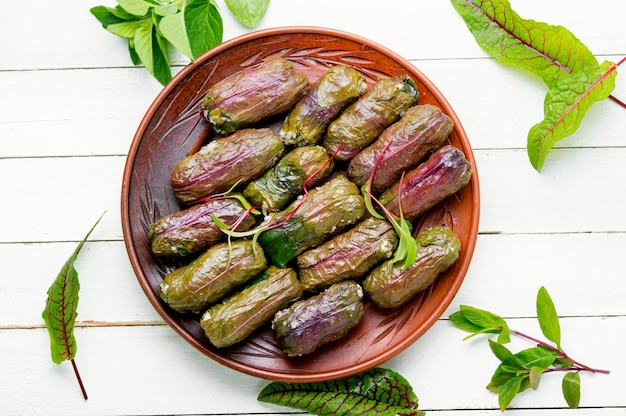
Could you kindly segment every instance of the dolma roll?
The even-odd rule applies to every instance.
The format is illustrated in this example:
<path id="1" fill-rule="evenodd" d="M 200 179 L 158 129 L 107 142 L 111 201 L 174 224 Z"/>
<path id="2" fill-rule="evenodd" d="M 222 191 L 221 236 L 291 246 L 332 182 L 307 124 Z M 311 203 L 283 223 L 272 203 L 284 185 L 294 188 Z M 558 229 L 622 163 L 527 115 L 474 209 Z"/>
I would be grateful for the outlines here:
<path id="1" fill-rule="evenodd" d="M 297 196 L 303 193 L 304 182 L 317 171 L 320 170 L 307 184 L 314 187 L 328 177 L 332 170 L 334 163 L 322 146 L 313 145 L 297 147 L 288 153 L 272 168 L 262 176 L 250 182 L 244 190 L 244 195 L 255 205 L 261 206 L 264 210 L 275 211 L 283 208 Z"/>
<path id="2" fill-rule="evenodd" d="M 297 276 L 294 270 L 289 268 L 280 269 L 271 265 L 263 274 L 268 276 L 258 282 L 229 297 L 222 302 L 211 307 L 201 316 L 200 324 L 212 344 L 219 348 L 230 346 L 243 340 L 253 332 L 272 319 L 275 313 L 284 308 L 291 302 L 301 297 L 303 292 Z"/>
<path id="3" fill-rule="evenodd" d="M 349 280 L 334 284 L 318 295 L 297 302 L 287 309 L 277 312 L 272 322 L 272 327 L 286 354 L 292 357 L 311 353 L 322 345 L 343 337 L 360 322 L 364 314 L 364 309 L 362 301 L 364 291 L 358 283 Z"/>
<path id="4" fill-rule="evenodd" d="M 247 182 L 259 176 L 272 166 L 283 156 L 285 149 L 284 144 L 274 132 L 266 127 L 258 129 L 246 129 L 240 130 L 228 136 L 214 140 L 205 145 L 197 152 L 181 160 L 174 169 L 171 175 L 171 181 L 174 193 L 180 201 L 189 204 L 211 195 L 229 190 L 234 185 Z"/>
<path id="5" fill-rule="evenodd" d="M 216 215 L 221 221 L 230 226 L 241 220 L 233 230 L 238 231 L 246 231 L 256 223 L 252 215 L 246 215 L 246 209 L 240 201 L 234 198 L 220 198 L 207 201 L 173 213 L 160 218 L 149 227 L 148 236 L 151 243 L 151 249 L 154 254 L 161 256 L 185 256 L 196 253 L 226 239 L 226 234 L 215 224 L 212 215 Z"/>
<path id="6" fill-rule="evenodd" d="M 388 128 L 368 147 L 358 154 L 350 161 L 347 172 L 348 178 L 360 186 L 368 181 L 375 166 L 376 168 L 371 186 L 373 193 L 379 193 L 385 190 L 400 178 L 402 172 L 415 168 L 427 155 L 441 147 L 454 127 L 453 120 L 434 105 L 427 104 L 410 107 L 399 120 Z"/>
<path id="7" fill-rule="evenodd" d="M 363 282 L 363 287 L 370 299 L 380 307 L 385 308 L 395 308 L 403 305 L 412 299 L 421 291 L 425 289 L 444 271 L 458 260 L 461 248 L 460 240 L 450 228 L 443 226 L 436 226 L 427 229 L 420 233 L 416 240 L 418 248 L 417 257 L 413 265 L 407 269 L 403 268 L 405 263 L 388 260 L 373 270 Z"/>
<path id="8" fill-rule="evenodd" d="M 209 305 L 218 301 L 246 282 L 257 276 L 266 268 L 267 262 L 262 249 L 258 244 L 247 240 L 239 240 L 229 243 L 219 243 L 211 247 L 189 264 L 179 268 L 167 274 L 160 285 L 160 298 L 176 311 L 196 313 L 203 312 Z"/>
<path id="9" fill-rule="evenodd" d="M 345 161 L 350 159 L 372 143 L 385 129 L 393 123 L 410 107 L 418 101 L 419 93 L 414 81 L 407 74 L 390 78 L 381 78 L 371 87 L 355 102 L 349 106 L 333 121 L 329 125 L 323 142 L 324 146 L 331 155 L 341 148 L 335 156 L 338 160 Z"/>
<path id="10" fill-rule="evenodd" d="M 278 226 L 262 232 L 258 239 L 271 263 L 283 268 L 292 259 L 307 249 L 316 246 L 348 226 L 357 223 L 365 213 L 365 204 L 358 187 L 343 176 L 337 176 L 324 184 L 311 190 L 305 200 L 297 199 L 283 210 L 269 215 L 266 223 L 278 222 Z"/>
<path id="11" fill-rule="evenodd" d="M 212 85 L 206 93 L 201 104 L 204 116 L 212 125 L 216 132 L 228 134 L 266 118 L 284 113 L 294 106 L 306 93 L 310 87 L 306 74 L 295 71 L 292 64 L 284 58 L 270 57 L 257 66 L 239 72 Z"/>
<path id="12" fill-rule="evenodd" d="M 377 199 L 393 214 L 399 216 L 401 206 L 404 217 L 411 221 L 447 197 L 453 194 L 466 185 L 471 177 L 472 167 L 460 150 L 447 144 L 435 152 L 424 162 L 416 168 L 405 175 L 403 179 L 394 184 Z"/>
<path id="13" fill-rule="evenodd" d="M 361 278 L 374 266 L 383 260 L 391 258 L 398 244 L 398 236 L 390 223 L 385 220 L 371 217 L 362 221 L 346 232 L 338 235 L 320 245 L 301 254 L 297 259 L 298 270 L 303 289 L 310 291 L 326 287 L 343 280 Z"/>
<path id="14" fill-rule="evenodd" d="M 340 65 L 331 68 L 318 79 L 304 97 L 295 105 L 286 118 L 278 134 L 285 144 L 299 146 L 310 144 L 316 144 L 321 141 L 328 125 L 346 106 L 350 104 L 366 90 L 367 86 L 365 78 L 354 68 Z"/>

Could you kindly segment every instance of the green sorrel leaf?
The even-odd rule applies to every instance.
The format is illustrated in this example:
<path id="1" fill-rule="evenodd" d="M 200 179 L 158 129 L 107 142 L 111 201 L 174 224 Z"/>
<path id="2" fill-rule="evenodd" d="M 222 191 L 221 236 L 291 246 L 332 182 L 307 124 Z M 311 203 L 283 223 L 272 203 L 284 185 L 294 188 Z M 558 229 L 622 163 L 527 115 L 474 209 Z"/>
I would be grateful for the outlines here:
<path id="1" fill-rule="evenodd" d="M 258 24 L 265 15 L 271 0 L 225 0 L 226 5 L 236 19 L 245 26 L 249 28 L 252 28 Z"/>
<path id="2" fill-rule="evenodd" d="M 572 72 L 598 66 L 598 62 L 589 49 L 566 28 L 521 18 L 511 7 L 508 0 L 452 0 L 452 4 L 463 19 L 479 45 L 492 57 L 500 61 L 514 64 L 541 77 L 550 88 L 558 80 Z"/>
<path id="3" fill-rule="evenodd" d="M 498 395 L 498 401 L 500 409 L 503 411 L 506 409 L 514 397 L 521 391 L 522 385 L 522 381 L 527 376 L 517 376 L 509 379 L 501 388 Z"/>
<path id="4" fill-rule="evenodd" d="M 567 403 L 570 408 L 577 408 L 579 404 L 580 400 L 580 376 L 578 372 L 570 372 L 566 373 L 562 381 L 562 389 L 564 397 Z"/>
<path id="5" fill-rule="evenodd" d="M 333 381 L 312 383 L 290 383 L 274 382 L 265 387 L 258 396 L 259 401 L 305 410 L 316 415 L 358 415 L 367 413 L 369 415 L 421 415 L 425 413 L 417 409 L 418 400 L 410 385 L 404 377 L 389 369 L 375 368 L 353 376 Z"/>
<path id="6" fill-rule="evenodd" d="M 546 289 L 542 286 L 539 290 L 537 295 L 536 306 L 537 315 L 540 327 L 545 337 L 556 344 L 557 348 L 560 349 L 560 338 L 561 340 L 560 326 L 556 310 L 552 300 Z"/>
<path id="7" fill-rule="evenodd" d="M 559 83 L 549 90 L 544 101 L 544 120 L 532 127 L 529 132 L 527 145 L 528 153 L 531 163 L 536 170 L 540 171 L 548 153 L 556 143 L 563 138 L 574 133 L 579 126 L 587 110 L 594 102 L 607 99 L 615 87 L 616 65 L 605 61 L 602 66 L 579 71 L 561 79 Z"/>
<path id="8" fill-rule="evenodd" d="M 80 251 L 91 233 L 103 217 L 100 217 L 77 246 L 72 254 L 67 260 L 47 292 L 46 306 L 42 313 L 42 317 L 48 330 L 50 339 L 51 357 L 54 363 L 59 364 L 67 360 L 74 360 L 77 348 L 74 332 L 74 327 L 77 315 L 77 308 L 80 286 L 77 272 L 74 265 Z M 87 396 L 75 366 L 74 370 L 80 384 L 85 400 Z"/>

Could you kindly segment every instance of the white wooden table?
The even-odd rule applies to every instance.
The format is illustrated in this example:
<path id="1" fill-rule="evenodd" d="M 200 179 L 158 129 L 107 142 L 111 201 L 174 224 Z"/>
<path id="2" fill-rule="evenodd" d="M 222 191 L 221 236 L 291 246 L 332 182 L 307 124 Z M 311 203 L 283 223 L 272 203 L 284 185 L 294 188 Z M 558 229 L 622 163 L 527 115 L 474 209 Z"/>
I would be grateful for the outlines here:
<path id="1" fill-rule="evenodd" d="M 127 151 L 141 118 L 162 87 L 144 69 L 131 65 L 124 40 L 106 32 L 89 12 L 90 7 L 116 3 L 93 0 L 3 2 L 0 18 L 0 293 L 0 415 L 178 415 L 287 414 L 291 409 L 259 403 L 255 398 L 268 381 L 232 371 L 198 352 L 165 324 L 146 299 L 133 273 L 123 242 L 120 217 L 121 179 Z M 552 296 L 561 318 L 564 348 L 583 363 L 611 370 L 610 375 L 582 374 L 581 409 L 568 411 L 560 391 L 560 377 L 545 376 L 538 392 L 527 392 L 514 399 L 509 415 L 623 415 L 626 411 L 626 275 L 626 110 L 609 100 L 594 104 L 576 134 L 562 141 L 550 155 L 541 174 L 529 164 L 525 149 L 527 130 L 541 119 L 545 88 L 540 80 L 512 67 L 495 62 L 482 52 L 449 1 L 275 0 L 258 28 L 299 25 L 325 26 L 351 32 L 380 43 L 408 59 L 438 86 L 457 112 L 473 144 L 481 186 L 481 229 L 469 273 L 448 311 L 417 343 L 383 365 L 405 375 L 420 398 L 420 408 L 433 415 L 498 415 L 497 397 L 485 389 L 497 362 L 483 340 L 461 342 L 465 334 L 452 326 L 446 317 L 464 303 L 506 316 L 513 327 L 539 336 L 534 303 L 537 290 L 544 284 Z M 602 60 L 619 61 L 626 53 L 624 0 L 598 0 L 591 5 L 580 0 L 514 0 L 513 6 L 521 16 L 568 27 Z M 84 402 L 69 363 L 55 365 L 50 358 L 48 335 L 41 317 L 47 289 L 80 239 L 103 211 L 107 211 L 76 263 L 81 283 L 76 334 L 78 350 L 76 360 L 90 398 Z M 221 2 L 225 40 L 246 33 Z M 626 77 L 618 75 L 615 96 L 626 100 Z"/>

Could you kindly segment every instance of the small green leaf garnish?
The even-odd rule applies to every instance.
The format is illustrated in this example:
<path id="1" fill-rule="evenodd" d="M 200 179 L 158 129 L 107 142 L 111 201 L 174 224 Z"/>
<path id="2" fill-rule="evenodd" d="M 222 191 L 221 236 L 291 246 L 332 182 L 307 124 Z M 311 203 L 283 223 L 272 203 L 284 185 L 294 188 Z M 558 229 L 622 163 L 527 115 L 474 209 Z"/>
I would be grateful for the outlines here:
<path id="1" fill-rule="evenodd" d="M 295 383 L 273 382 L 266 386 L 257 397 L 259 401 L 300 409 L 316 415 L 325 416 L 343 415 L 350 416 L 364 415 L 381 416 L 393 415 L 420 416 L 426 414 L 418 409 L 418 399 L 408 381 L 398 373 L 391 370 L 380 368 L 375 368 L 350 377 L 327 382 L 305 383 Z"/>
<path id="2" fill-rule="evenodd" d="M 458 328 L 472 334 L 464 339 L 480 334 L 489 333 L 498 334 L 498 341 L 488 340 L 490 348 L 500 362 L 486 388 L 492 392 L 497 393 L 500 409 L 504 411 L 516 395 L 530 388 L 537 390 L 542 375 L 551 372 L 567 372 L 562 382 L 562 391 L 565 399 L 571 409 L 578 407 L 580 398 L 580 371 L 609 374 L 609 371 L 589 367 L 569 357 L 560 346 L 560 326 L 554 305 L 546 289 L 542 286 L 538 291 L 536 303 L 538 319 L 543 333 L 555 346 L 515 330 L 510 330 L 505 320 L 496 314 L 469 306 L 461 305 L 460 310 L 450 315 L 450 322 Z M 510 333 L 537 344 L 536 347 L 526 349 L 514 354 L 501 344 L 510 342 Z"/>
<path id="3" fill-rule="evenodd" d="M 47 292 L 46 307 L 42 313 L 42 317 L 49 332 L 52 361 L 57 364 L 70 360 L 74 371 L 85 401 L 88 397 L 74 359 L 76 354 L 77 348 L 74 332 L 74 327 L 77 314 L 77 308 L 80 286 L 77 272 L 74 265 L 80 251 L 91 233 L 102 218 L 104 212 L 88 232 L 65 263 L 61 270 Z"/>

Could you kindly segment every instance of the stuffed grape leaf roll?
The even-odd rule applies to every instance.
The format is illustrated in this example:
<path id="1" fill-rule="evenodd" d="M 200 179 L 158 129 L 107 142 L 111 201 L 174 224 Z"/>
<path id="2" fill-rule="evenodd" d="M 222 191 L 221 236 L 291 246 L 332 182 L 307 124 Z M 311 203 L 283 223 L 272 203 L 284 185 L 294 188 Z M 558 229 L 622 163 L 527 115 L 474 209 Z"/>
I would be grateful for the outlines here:
<path id="1" fill-rule="evenodd" d="M 387 260 L 373 270 L 363 282 L 363 287 L 370 299 L 380 307 L 385 308 L 392 308 L 401 306 L 411 300 L 421 291 L 425 289 L 444 271 L 457 261 L 461 248 L 460 240 L 452 230 L 445 226 L 435 226 L 422 231 L 416 239 L 418 249 L 416 260 L 412 266 L 405 268 L 403 262 L 394 262 L 393 259 Z"/>
<path id="2" fill-rule="evenodd" d="M 302 253 L 297 259 L 298 270 L 303 289 L 310 291 L 326 287 L 343 280 L 360 278 L 381 261 L 392 257 L 398 244 L 398 236 L 390 223 L 385 220 L 371 217 L 362 221 L 351 229 L 338 235 L 318 246 Z"/>
<path id="3" fill-rule="evenodd" d="M 417 103 L 420 94 L 415 83 L 407 74 L 390 78 L 381 78 L 371 87 L 355 102 L 350 105 L 333 121 L 328 126 L 323 144 L 331 155 L 336 152 L 336 160 L 346 161 L 350 159 L 372 143 L 385 129 L 393 123 L 410 107 Z"/>
<path id="4" fill-rule="evenodd" d="M 324 184 L 311 190 L 306 198 L 300 197 L 283 210 L 269 215 L 266 222 L 270 224 L 279 224 L 259 234 L 258 240 L 271 263 L 283 268 L 292 259 L 307 249 L 318 245 L 341 230 L 359 221 L 365 213 L 365 203 L 357 186 L 343 176 L 337 176 Z"/>
<path id="5" fill-rule="evenodd" d="M 303 292 L 296 273 L 293 269 L 287 268 L 280 269 L 271 265 L 263 274 L 264 279 L 240 291 L 208 309 L 202 316 L 200 324 L 212 344 L 219 348 L 230 346 L 243 340 L 253 332 L 272 319 L 276 312 L 287 306 L 291 302 L 301 297 Z"/>
<path id="6" fill-rule="evenodd" d="M 445 145 L 435 152 L 424 162 L 416 168 L 408 172 L 403 178 L 380 195 L 379 200 L 392 214 L 399 216 L 401 206 L 404 217 L 411 221 L 447 197 L 453 194 L 466 185 L 471 178 L 472 166 L 459 149 L 450 145 Z"/>
<path id="7" fill-rule="evenodd" d="M 245 69 L 212 85 L 206 93 L 201 104 L 205 118 L 210 122 L 216 132 L 228 134 L 266 118 L 284 113 L 294 106 L 306 93 L 310 87 L 307 75 L 295 71 L 291 62 L 283 58 L 277 57 L 270 57 L 257 66 Z"/>
<path id="8" fill-rule="evenodd" d="M 149 227 L 148 236 L 151 243 L 151 249 L 154 254 L 161 256 L 185 256 L 196 253 L 226 239 L 226 235 L 215 223 L 212 216 L 216 216 L 224 223 L 231 226 L 240 221 L 233 230 L 238 231 L 245 231 L 255 225 L 255 220 L 251 215 L 247 215 L 246 209 L 237 198 L 219 198 L 210 200 L 173 213 L 160 218 Z"/>
<path id="9" fill-rule="evenodd" d="M 285 144 L 300 146 L 311 144 L 316 144 L 321 141 L 328 125 L 346 106 L 350 104 L 366 90 L 367 86 L 366 79 L 355 69 L 347 66 L 339 65 L 331 68 L 318 79 L 307 93 L 288 114 L 278 134 Z"/>
<path id="10" fill-rule="evenodd" d="M 333 168 L 334 163 L 322 146 L 313 145 L 297 147 L 288 153 L 272 168 L 262 176 L 250 182 L 244 190 L 244 195 L 255 205 L 261 206 L 265 211 L 274 211 L 282 209 L 299 195 L 303 193 L 303 186 L 306 180 L 319 170 L 308 183 L 309 186 L 316 186 L 329 176 Z"/>
<path id="11" fill-rule="evenodd" d="M 205 145 L 197 152 L 181 160 L 174 169 L 171 175 L 171 182 L 175 196 L 183 202 L 189 204 L 214 194 L 226 191 L 238 184 L 247 182 L 259 176 L 272 166 L 283 156 L 285 149 L 283 142 L 271 129 L 265 128 L 258 129 L 246 129 L 240 130 L 228 136 L 214 140 Z"/>
<path id="12" fill-rule="evenodd" d="M 429 154 L 441 147 L 454 127 L 453 120 L 434 105 L 426 104 L 412 107 L 407 110 L 400 120 L 390 126 L 368 147 L 354 157 L 348 165 L 348 178 L 360 186 L 368 181 L 375 167 L 371 188 L 374 193 L 379 193 L 385 190 L 400 178 L 403 172 L 414 168 Z"/>
<path id="13" fill-rule="evenodd" d="M 324 344 L 334 341 L 343 337 L 360 322 L 364 314 L 363 299 L 363 290 L 359 284 L 353 281 L 348 280 L 334 284 L 321 293 L 304 300 L 298 301 L 286 309 L 277 312 L 272 322 L 272 326 L 276 336 L 286 354 L 292 357 L 311 353 Z"/>
<path id="14" fill-rule="evenodd" d="M 201 255 L 190 263 L 167 274 L 160 285 L 160 298 L 176 311 L 181 312 L 201 313 L 213 303 L 217 302 L 243 284 L 257 276 L 267 267 L 267 261 L 259 244 L 246 240 L 237 240 L 230 243 L 218 243 L 207 250 Z"/>

